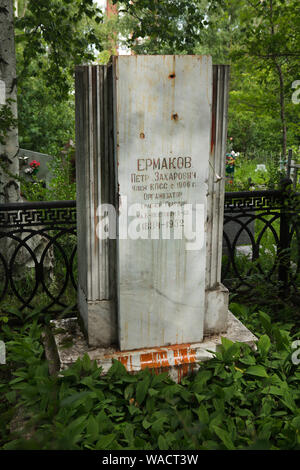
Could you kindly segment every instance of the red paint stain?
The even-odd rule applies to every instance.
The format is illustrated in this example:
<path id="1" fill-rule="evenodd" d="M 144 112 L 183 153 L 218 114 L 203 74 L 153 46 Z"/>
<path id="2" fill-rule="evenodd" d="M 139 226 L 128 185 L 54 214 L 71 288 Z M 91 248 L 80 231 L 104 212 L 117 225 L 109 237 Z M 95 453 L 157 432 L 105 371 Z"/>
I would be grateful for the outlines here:
<path id="1" fill-rule="evenodd" d="M 124 365 L 127 370 L 128 370 L 128 356 L 126 355 L 122 355 L 124 356 L 120 356 L 116 359 Z"/>
<path id="2" fill-rule="evenodd" d="M 196 355 L 196 350 L 190 347 L 190 344 L 182 344 L 180 345 L 176 345 L 166 348 L 156 348 L 148 352 L 144 352 L 136 350 L 129 354 L 120 354 L 117 358 L 125 367 L 129 372 L 133 371 L 133 356 L 138 354 L 141 370 L 148 368 L 152 370 L 154 374 L 158 374 L 162 371 L 170 369 L 173 365 L 177 368 L 178 378 L 178 383 L 184 377 L 194 370 L 197 362 Z M 173 354 L 173 359 L 170 365 L 169 356 Z M 113 358 L 113 355 L 109 356 Z"/>
<path id="3" fill-rule="evenodd" d="M 167 355 L 167 351 L 161 351 L 163 350 L 159 351 L 155 351 L 151 353 L 147 353 L 143 354 L 140 355 L 140 359 L 141 369 L 149 368 L 168 367 L 169 367 L 169 364 Z"/>

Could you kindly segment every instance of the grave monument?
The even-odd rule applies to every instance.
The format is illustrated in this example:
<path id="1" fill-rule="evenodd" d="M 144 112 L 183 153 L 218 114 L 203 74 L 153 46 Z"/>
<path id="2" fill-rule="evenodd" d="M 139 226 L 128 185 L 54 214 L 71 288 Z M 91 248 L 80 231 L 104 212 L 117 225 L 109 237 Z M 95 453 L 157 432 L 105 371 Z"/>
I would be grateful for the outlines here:
<path id="1" fill-rule="evenodd" d="M 129 370 L 138 370 L 147 366 L 160 368 L 193 364 L 207 356 L 204 351 L 214 347 L 223 335 L 241 340 L 253 341 L 253 337 L 228 311 L 228 291 L 220 282 L 221 275 L 227 109 L 229 74 L 229 66 L 213 66 L 210 56 L 117 56 L 106 66 L 77 66 L 76 71 L 76 152 L 78 251 L 78 302 L 81 326 L 86 338 L 91 357 L 108 366 L 113 358 L 120 360 Z"/>

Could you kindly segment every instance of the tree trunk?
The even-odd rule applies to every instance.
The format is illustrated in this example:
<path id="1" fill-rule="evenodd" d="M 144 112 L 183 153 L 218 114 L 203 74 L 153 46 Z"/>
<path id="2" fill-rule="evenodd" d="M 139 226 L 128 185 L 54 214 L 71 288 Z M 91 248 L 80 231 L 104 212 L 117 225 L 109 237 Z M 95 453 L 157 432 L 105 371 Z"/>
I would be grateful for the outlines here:
<path id="1" fill-rule="evenodd" d="M 284 81 L 282 69 L 279 63 L 278 63 L 275 58 L 274 61 L 278 75 L 279 79 L 280 89 L 280 111 L 281 115 L 282 131 L 282 155 L 284 161 L 286 157 L 287 147 L 287 128 L 286 124 L 285 105 L 284 85 Z"/>
<path id="2" fill-rule="evenodd" d="M 0 90 L 0 113 L 4 110 L 4 106 L 8 106 L 12 113 L 12 117 L 17 120 L 17 98 L 16 75 L 16 62 L 14 33 L 13 0 L 0 0 L 0 85 L 2 92 Z M 20 198 L 20 189 L 19 184 L 14 177 L 14 175 L 19 176 L 19 164 L 18 153 L 19 149 L 18 138 L 18 130 L 15 122 L 8 130 L 4 140 L 4 144 L 0 144 L 0 203 L 18 202 Z"/>
<path id="3" fill-rule="evenodd" d="M 287 137 L 287 128 L 286 123 L 285 106 L 284 83 L 282 68 L 279 61 L 280 59 L 277 60 L 274 56 L 273 58 L 273 62 L 275 66 L 279 78 L 280 92 L 280 109 L 282 128 L 282 158 L 284 161 L 286 157 Z M 269 3 L 270 11 L 271 34 L 274 38 L 275 33 L 275 29 L 273 19 L 273 0 L 270 0 L 270 5 Z"/>

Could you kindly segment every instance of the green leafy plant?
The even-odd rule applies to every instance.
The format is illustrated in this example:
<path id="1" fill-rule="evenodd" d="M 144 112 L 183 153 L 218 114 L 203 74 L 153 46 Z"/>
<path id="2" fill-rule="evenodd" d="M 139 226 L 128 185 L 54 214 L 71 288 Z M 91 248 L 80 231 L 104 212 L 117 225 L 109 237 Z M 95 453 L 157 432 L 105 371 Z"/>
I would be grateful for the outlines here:
<path id="1" fill-rule="evenodd" d="M 50 376 L 40 340 L 42 329 L 36 321 L 28 322 L 18 330 L 5 326 L 1 334 L 6 341 L 10 374 L 1 386 L 2 396 L 0 403 L 4 418 L 2 429 L 2 449 L 146 449 L 176 450 L 215 449 L 300 449 L 299 431 L 300 369 L 291 359 L 292 348 L 291 343 L 295 336 L 290 334 L 290 325 L 285 326 L 272 322 L 270 317 L 262 311 L 254 311 L 240 304 L 231 304 L 230 308 L 254 330 L 258 338 L 256 351 L 244 343 L 233 343 L 224 337 L 214 358 L 200 365 L 199 370 L 192 376 L 183 378 L 180 384 L 175 384 L 166 373 L 157 375 L 145 370 L 131 376 L 120 362 L 114 361 L 107 375 L 103 376 L 101 368 L 86 355 L 58 376 Z"/>
<path id="2" fill-rule="evenodd" d="M 6 100 L 6 104 L 0 106 L 0 144 L 5 145 L 5 141 L 8 133 L 11 129 L 17 126 L 17 119 L 15 118 L 11 108 L 11 103 L 15 102 L 14 101 L 14 100 L 10 98 Z"/>

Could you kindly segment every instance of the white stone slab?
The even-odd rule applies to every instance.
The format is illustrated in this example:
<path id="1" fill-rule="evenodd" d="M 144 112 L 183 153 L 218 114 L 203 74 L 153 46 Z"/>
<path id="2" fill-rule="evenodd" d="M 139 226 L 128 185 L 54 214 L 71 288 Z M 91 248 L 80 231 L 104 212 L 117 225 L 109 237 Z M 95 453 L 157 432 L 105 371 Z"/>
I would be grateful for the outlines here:
<path id="1" fill-rule="evenodd" d="M 122 203 L 120 208 L 119 229 L 119 341 L 121 350 L 150 347 L 201 341 L 203 337 L 205 290 L 206 241 L 205 232 L 207 189 L 209 166 L 211 115 L 212 73 L 211 58 L 204 56 L 125 56 L 116 58 L 117 154 L 119 191 Z M 126 201 L 128 210 L 133 203 L 186 203 L 202 205 L 202 238 L 196 250 L 187 250 L 186 239 L 152 240 L 146 228 L 141 233 L 149 239 L 121 239 L 126 232 Z M 183 218 L 179 213 L 174 215 L 174 225 L 181 225 Z M 156 217 L 144 218 L 151 224 L 159 221 Z"/>
<path id="2" fill-rule="evenodd" d="M 203 342 L 199 343 L 189 344 L 177 347 L 153 348 L 121 352 L 113 347 L 107 348 L 89 348 L 86 340 L 79 327 L 77 319 L 73 318 L 51 321 L 54 344 L 55 348 L 49 347 L 51 343 L 46 341 L 45 344 L 46 356 L 49 362 L 49 366 L 53 367 L 54 362 L 54 373 L 64 370 L 74 364 L 78 358 L 82 358 L 84 354 L 88 354 L 91 360 L 96 360 L 97 364 L 102 367 L 102 375 L 106 374 L 112 365 L 114 359 L 123 363 L 129 372 L 134 373 L 146 368 L 160 372 L 168 370 L 170 376 L 176 381 L 180 381 L 183 376 L 196 371 L 201 362 L 211 359 L 221 346 L 222 336 L 234 342 L 241 342 L 247 344 L 255 351 L 257 338 L 230 312 L 228 312 L 228 327 L 226 333 L 221 333 L 204 337 Z M 70 343 L 68 347 L 64 345 Z"/>

